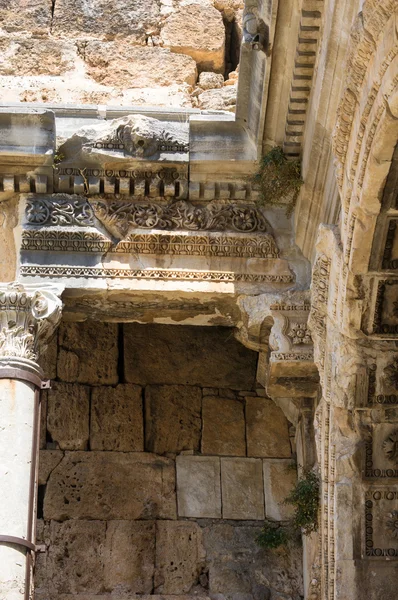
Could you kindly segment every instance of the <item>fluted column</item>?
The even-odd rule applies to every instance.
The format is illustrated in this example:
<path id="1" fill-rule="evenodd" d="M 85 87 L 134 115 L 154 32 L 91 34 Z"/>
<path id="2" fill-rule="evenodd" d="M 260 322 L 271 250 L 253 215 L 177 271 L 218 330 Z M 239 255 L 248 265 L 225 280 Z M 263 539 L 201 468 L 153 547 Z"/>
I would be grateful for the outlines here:
<path id="1" fill-rule="evenodd" d="M 32 566 L 34 558 L 37 448 L 40 422 L 39 395 L 43 374 L 37 362 L 39 351 L 43 350 L 60 319 L 62 304 L 57 295 L 61 290 L 51 286 L 22 285 L 18 283 L 0 284 L 0 600 L 29 600 L 32 587 Z"/>

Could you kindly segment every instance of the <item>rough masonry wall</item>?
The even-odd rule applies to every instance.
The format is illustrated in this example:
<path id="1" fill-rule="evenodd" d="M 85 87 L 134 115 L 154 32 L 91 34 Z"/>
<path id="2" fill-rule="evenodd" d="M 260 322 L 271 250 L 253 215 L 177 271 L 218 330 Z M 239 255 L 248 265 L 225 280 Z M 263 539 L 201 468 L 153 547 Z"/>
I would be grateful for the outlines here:
<path id="1" fill-rule="evenodd" d="M 235 104 L 237 76 L 235 72 L 228 79 L 228 74 L 236 68 L 241 35 L 242 0 L 106 0 L 0 0 L 0 7 L 0 79 L 1 101 L 18 102 L 73 103 L 119 105 L 165 105 L 222 109 L 232 110 Z M 197 86 L 198 74 L 203 72 L 201 78 Z"/>
<path id="2" fill-rule="evenodd" d="M 294 482 L 295 472 L 286 468 L 293 460 L 288 424 L 282 412 L 255 383 L 257 355 L 236 341 L 230 328 L 85 322 L 62 324 L 45 360 L 46 375 L 53 379 L 52 389 L 43 393 L 38 514 L 38 542 L 45 552 L 39 553 L 36 571 L 36 600 L 95 600 L 113 597 L 131 598 L 131 594 L 173 596 L 200 595 L 219 600 L 298 600 L 302 599 L 301 550 L 297 545 L 265 552 L 254 542 L 265 518 L 278 521 L 289 518 L 289 508 L 281 503 Z"/>

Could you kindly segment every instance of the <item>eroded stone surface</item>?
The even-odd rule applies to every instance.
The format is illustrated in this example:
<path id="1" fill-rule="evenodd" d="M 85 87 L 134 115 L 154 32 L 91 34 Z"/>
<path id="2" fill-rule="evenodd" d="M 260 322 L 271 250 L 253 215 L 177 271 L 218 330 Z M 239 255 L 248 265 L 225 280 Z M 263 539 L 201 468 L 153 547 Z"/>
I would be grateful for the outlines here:
<path id="1" fill-rule="evenodd" d="M 26 76 L 51 75 L 57 76 L 62 75 L 73 68 L 76 57 L 76 53 L 74 45 L 68 41 L 61 41 L 49 39 L 18 38 L 11 40 L 8 37 L 0 38 L 0 51 L 3 58 L 0 65 L 0 75 Z"/>
<path id="2" fill-rule="evenodd" d="M 118 330 L 117 325 L 112 323 L 98 323 L 89 321 L 82 323 L 62 323 L 59 329 L 59 343 L 60 347 L 57 364 L 57 375 L 62 381 L 84 383 L 93 385 L 106 384 L 116 384 L 118 380 L 117 366 L 118 358 L 117 336 Z"/>
<path id="3" fill-rule="evenodd" d="M 37 35 L 42 35 L 49 32 L 51 21 L 52 0 L 29 0 L 28 4 L 25 0 L 10 0 L 1 2 L 0 7 L 0 28 L 8 33 L 21 32 L 30 32 Z"/>
<path id="4" fill-rule="evenodd" d="M 245 430 L 244 407 L 243 403 L 238 400 L 234 400 L 218 396 L 214 397 L 205 397 L 203 400 L 202 417 L 203 421 L 202 442 L 202 453 L 205 454 L 239 456 L 246 456 L 246 451 Z"/>
<path id="5" fill-rule="evenodd" d="M 90 442 L 90 450 L 116 450 L 125 452 L 144 451 L 142 399 L 142 389 L 138 386 L 130 384 L 120 384 L 116 387 L 104 386 L 93 389 L 91 399 Z"/>
<path id="6" fill-rule="evenodd" d="M 208 5 L 193 4 L 181 5 L 178 11 L 171 15 L 162 29 L 161 36 L 164 46 L 170 48 L 172 51 L 191 56 L 196 62 L 200 70 L 222 72 L 224 68 L 225 38 L 225 30 L 220 12 Z"/>
<path id="7" fill-rule="evenodd" d="M 271 399 L 265 398 L 246 397 L 246 420 L 247 452 L 248 456 L 269 457 L 274 457 L 283 458 L 291 456 L 291 449 L 288 430 L 288 422 L 282 411 Z"/>
<path id="8" fill-rule="evenodd" d="M 221 477 L 222 499 L 222 508 L 223 518 L 228 519 L 250 519 L 255 520 L 264 518 L 264 497 L 262 467 L 262 461 L 258 459 L 248 458 L 221 458 Z"/>
<path id="9" fill-rule="evenodd" d="M 135 522 L 127 521 L 110 521 L 107 526 L 104 553 L 104 579 L 105 589 L 115 594 L 130 592 L 136 594 L 150 594 L 152 590 L 155 561 L 155 522 L 139 521 Z"/>
<path id="10" fill-rule="evenodd" d="M 44 504 L 44 519 L 62 520 L 67 518 L 118 519 L 131 519 L 176 518 L 175 482 L 174 461 L 145 453 L 93 452 L 67 452 L 65 457 L 52 473 L 48 481 Z"/>
<path id="11" fill-rule="evenodd" d="M 81 592 L 97 594 L 103 590 L 104 547 L 106 526 L 106 522 L 93 520 L 88 521 L 72 520 L 62 523 L 52 522 L 49 526 L 49 545 L 46 555 L 39 557 L 35 580 L 38 592 L 51 597 L 55 594 L 75 594 Z"/>
<path id="12" fill-rule="evenodd" d="M 54 469 L 61 461 L 64 455 L 64 452 L 60 450 L 41 450 L 39 454 L 38 484 L 39 485 L 45 485 L 51 473 Z"/>
<path id="13" fill-rule="evenodd" d="M 93 41 L 86 44 L 84 51 L 84 59 L 86 63 L 88 75 L 101 84 L 118 88 L 137 88 L 169 86 L 175 84 L 183 84 L 194 85 L 197 75 L 195 61 L 189 56 L 172 53 L 168 49 L 156 47 L 152 48 L 131 46 L 121 42 L 101 42 Z"/>
<path id="14" fill-rule="evenodd" d="M 178 507 L 178 517 L 221 518 L 221 497 L 220 474 L 220 459 L 216 457 L 190 456 L 177 456 L 176 461 L 177 495 Z"/>
<path id="15" fill-rule="evenodd" d="M 183 594 L 189 592 L 193 586 L 197 583 L 204 564 L 205 555 L 202 540 L 202 531 L 196 523 L 187 521 L 158 521 L 156 525 L 156 566 L 154 583 L 155 593 L 170 594 Z"/>
<path id="16" fill-rule="evenodd" d="M 292 466 L 292 462 L 288 460 L 266 459 L 263 462 L 264 489 L 265 495 L 265 507 L 266 517 L 273 520 L 288 520 L 293 516 L 294 510 L 293 505 L 283 503 L 295 485 L 297 480 L 297 475 L 296 471 Z"/>
<path id="17" fill-rule="evenodd" d="M 138 43 L 145 43 L 145 37 L 146 31 L 159 27 L 159 19 L 160 15 L 159 4 L 156 0 L 116 0 L 110 4 L 107 0 L 56 0 L 55 5 L 52 33 L 56 35 L 71 38 L 92 38 L 108 40 L 116 37 L 131 38 Z"/>
<path id="18" fill-rule="evenodd" d="M 70 384 L 59 382 L 53 382 L 51 389 L 47 393 L 47 428 L 53 442 L 57 443 L 61 450 L 83 450 L 87 447 L 89 435 L 89 391 L 88 387 L 77 384 Z"/>
<path id="19" fill-rule="evenodd" d="M 128 382 L 144 385 L 149 384 L 176 384 L 251 390 L 254 385 L 257 353 L 249 350 L 233 338 L 229 328 L 161 325 L 143 325 L 132 323 L 124 325 L 125 363 L 125 377 Z"/>
<path id="20" fill-rule="evenodd" d="M 201 430 L 201 401 L 202 397 L 200 388 L 192 386 L 147 386 L 145 390 L 145 446 L 147 451 L 163 454 L 167 452 L 178 453 L 184 450 L 199 450 Z"/>

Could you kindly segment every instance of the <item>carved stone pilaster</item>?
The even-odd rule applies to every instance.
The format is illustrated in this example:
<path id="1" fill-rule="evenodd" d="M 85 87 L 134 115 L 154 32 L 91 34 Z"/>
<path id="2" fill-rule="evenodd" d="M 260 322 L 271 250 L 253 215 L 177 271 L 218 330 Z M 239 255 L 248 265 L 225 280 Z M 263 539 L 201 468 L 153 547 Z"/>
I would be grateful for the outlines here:
<path id="1" fill-rule="evenodd" d="M 13 282 L 13 283 L 0 283 L 0 367 L 9 367 L 29 370 L 37 373 L 40 372 L 37 362 L 39 353 L 44 351 L 47 343 L 60 320 L 61 316 L 62 302 L 58 296 L 63 290 L 59 287 L 48 285 L 38 286 Z"/>

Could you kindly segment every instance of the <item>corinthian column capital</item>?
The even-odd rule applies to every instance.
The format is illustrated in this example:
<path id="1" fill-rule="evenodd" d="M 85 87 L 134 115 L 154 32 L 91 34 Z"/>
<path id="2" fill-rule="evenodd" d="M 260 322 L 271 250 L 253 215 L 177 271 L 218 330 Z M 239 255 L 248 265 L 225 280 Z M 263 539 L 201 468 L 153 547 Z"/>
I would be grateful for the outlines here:
<path id="1" fill-rule="evenodd" d="M 62 287 L 50 285 L 23 284 L 16 282 L 11 283 L 0 283 L 0 367 L 11 367 L 29 370 L 39 374 L 40 370 L 37 364 L 39 353 L 43 352 L 49 339 L 60 321 L 62 308 L 62 303 L 59 297 L 62 291 Z"/>

